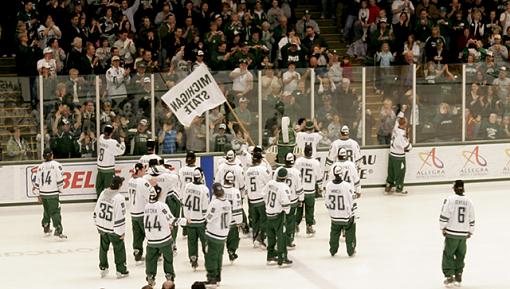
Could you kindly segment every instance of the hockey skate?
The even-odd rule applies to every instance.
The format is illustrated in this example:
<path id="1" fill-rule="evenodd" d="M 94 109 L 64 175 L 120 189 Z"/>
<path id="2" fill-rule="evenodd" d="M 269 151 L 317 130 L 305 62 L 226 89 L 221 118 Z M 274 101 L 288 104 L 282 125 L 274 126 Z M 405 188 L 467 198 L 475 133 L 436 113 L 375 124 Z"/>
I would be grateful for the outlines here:
<path id="1" fill-rule="evenodd" d="M 458 273 L 460 274 L 456 274 L 454 278 L 454 285 L 458 287 L 461 287 L 462 277 L 462 273 Z"/>
<path id="2" fill-rule="evenodd" d="M 154 288 L 156 283 L 155 280 L 154 276 L 150 275 L 151 276 L 147 276 L 146 279 L 146 280 L 148 284 L 149 285 Z"/>
<path id="3" fill-rule="evenodd" d="M 125 278 L 129 276 L 129 271 L 126 270 L 125 272 L 116 272 L 116 276 L 118 280 L 119 279 Z"/>
<path id="4" fill-rule="evenodd" d="M 196 271 L 198 266 L 198 264 L 197 257 L 195 256 L 191 256 L 190 261 L 193 271 Z"/>
<path id="5" fill-rule="evenodd" d="M 408 192 L 404 190 L 402 191 L 395 191 L 395 194 L 398 195 L 402 195 L 403 196 L 408 194 Z"/>
<path id="6" fill-rule="evenodd" d="M 285 258 L 284 260 L 278 262 L 278 265 L 280 268 L 289 267 L 293 264 L 293 261 L 288 259 L 289 258 Z"/>
<path id="7" fill-rule="evenodd" d="M 313 237 L 315 233 L 315 230 L 314 230 L 312 225 L 307 225 L 306 229 L 306 233 L 308 237 Z"/>
<path id="8" fill-rule="evenodd" d="M 292 244 L 288 244 L 287 247 L 288 250 L 294 250 L 296 247 L 295 243 L 290 243 Z"/>
<path id="9" fill-rule="evenodd" d="M 392 189 L 391 185 L 387 183 L 385 186 L 385 194 L 390 194 L 392 193 Z"/>
<path id="10" fill-rule="evenodd" d="M 173 254 L 174 257 L 177 256 L 178 252 L 177 254 L 177 248 L 175 244 L 172 246 Z"/>
<path id="11" fill-rule="evenodd" d="M 135 249 L 133 254 L 134 256 L 136 266 L 140 266 L 144 264 L 143 259 L 143 253 L 139 250 Z"/>
<path id="12" fill-rule="evenodd" d="M 445 287 L 450 288 L 453 286 L 454 282 L 454 277 L 452 276 L 450 276 L 446 278 L 443 283 Z"/>
<path id="13" fill-rule="evenodd" d="M 235 252 L 229 251 L 228 253 L 230 262 L 231 262 L 232 265 L 234 262 L 238 257 L 238 256 Z"/>
<path id="14" fill-rule="evenodd" d="M 48 225 L 43 225 L 43 231 L 45 235 L 46 236 L 50 236 L 52 232 L 52 228 L 51 230 L 49 223 Z"/>
<path id="15" fill-rule="evenodd" d="M 269 265 L 276 265 L 277 263 L 277 258 L 275 257 L 269 257 L 271 258 L 267 258 L 267 260 L 266 264 Z"/>
<path id="16" fill-rule="evenodd" d="M 218 284 L 217 286 L 217 281 L 214 279 L 208 279 L 208 280 L 204 282 L 206 288 L 217 288 Z"/>
<path id="17" fill-rule="evenodd" d="M 65 235 L 61 233 L 59 234 L 55 234 L 56 237 L 60 240 L 66 240 L 68 237 Z"/>
<path id="18" fill-rule="evenodd" d="M 100 274 L 101 278 L 105 278 L 107 276 L 109 272 L 108 268 L 100 268 Z"/>

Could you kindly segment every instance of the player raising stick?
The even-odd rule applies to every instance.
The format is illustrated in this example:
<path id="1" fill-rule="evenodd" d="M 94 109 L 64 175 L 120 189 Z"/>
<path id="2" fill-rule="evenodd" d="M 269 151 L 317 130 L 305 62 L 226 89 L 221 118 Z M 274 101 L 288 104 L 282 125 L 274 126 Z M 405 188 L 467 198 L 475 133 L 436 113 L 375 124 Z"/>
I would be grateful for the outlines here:
<path id="1" fill-rule="evenodd" d="M 98 197 L 104 188 L 108 188 L 115 173 L 115 157 L 118 156 L 123 155 L 125 151 L 124 139 L 120 137 L 120 143 L 116 140 L 111 138 L 111 134 L 113 133 L 114 129 L 111 125 L 105 125 L 103 134 L 99 136 L 98 140 L 97 167 L 98 169 L 95 186 Z"/>

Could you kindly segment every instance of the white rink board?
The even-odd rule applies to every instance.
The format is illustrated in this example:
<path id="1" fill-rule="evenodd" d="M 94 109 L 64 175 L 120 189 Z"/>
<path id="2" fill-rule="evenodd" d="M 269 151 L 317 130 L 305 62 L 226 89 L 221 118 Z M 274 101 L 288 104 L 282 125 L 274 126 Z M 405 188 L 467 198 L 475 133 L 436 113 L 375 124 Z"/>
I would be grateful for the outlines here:
<path id="1" fill-rule="evenodd" d="M 406 184 L 448 182 L 456 179 L 473 180 L 483 180 L 506 179 L 510 178 L 510 144 L 482 144 L 480 145 L 466 145 L 423 147 L 413 148 L 406 156 L 407 171 L 405 180 Z M 35 197 L 32 191 L 32 170 L 38 165 L 30 164 L 28 165 L 16 165 L 0 167 L 0 177 L 2 181 L 2 192 L 0 196 L 0 204 L 35 202 Z M 95 162 L 72 162 L 63 164 L 65 176 L 65 186 L 61 200 L 77 200 L 90 199 L 96 196 L 94 185 L 97 173 Z M 363 186 L 371 186 L 384 185 L 386 180 L 388 157 L 388 149 L 368 149 L 362 150 L 363 156 L 363 164 L 360 173 Z M 117 161 L 117 174 L 129 179 L 130 171 L 136 161 Z M 176 158 L 173 165 L 178 169 L 184 164 L 184 158 Z M 317 152 L 323 166 L 328 152 Z M 216 164 L 219 157 L 214 157 Z"/>

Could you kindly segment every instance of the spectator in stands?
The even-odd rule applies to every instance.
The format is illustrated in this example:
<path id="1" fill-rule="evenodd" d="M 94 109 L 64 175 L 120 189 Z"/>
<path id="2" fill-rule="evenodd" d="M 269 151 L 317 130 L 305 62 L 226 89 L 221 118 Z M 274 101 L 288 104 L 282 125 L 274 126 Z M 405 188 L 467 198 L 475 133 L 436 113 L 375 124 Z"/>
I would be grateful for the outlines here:
<path id="1" fill-rule="evenodd" d="M 379 122 L 379 126 L 377 131 L 377 135 L 378 143 L 387 145 L 390 144 L 391 136 L 395 123 L 396 119 L 396 115 L 393 109 L 393 102 L 387 98 L 383 100 L 383 105 L 380 110 Z"/>
<path id="2" fill-rule="evenodd" d="M 73 68 L 74 68 L 81 72 L 82 71 L 90 71 L 90 64 L 83 50 L 83 42 L 82 38 L 78 37 L 75 37 L 72 43 L 72 49 L 69 53 L 67 59 L 67 63 L 66 67 L 67 71 L 68 71 Z"/>
<path id="3" fill-rule="evenodd" d="M 18 49 L 16 53 L 16 60 L 17 76 L 32 76 L 37 75 L 37 68 L 36 64 L 38 59 L 40 59 L 39 55 L 42 53 L 38 46 L 38 40 L 33 40 L 29 45 L 29 39 L 27 33 L 22 33 L 18 35 L 19 44 Z"/>
<path id="4" fill-rule="evenodd" d="M 231 142 L 233 138 L 231 134 L 227 134 L 226 131 L 227 131 L 227 127 L 225 123 L 221 123 L 218 128 L 218 132 L 213 134 L 211 138 L 211 143 L 213 147 L 213 151 L 216 152 L 226 152 L 232 148 L 231 143 Z"/>
<path id="5" fill-rule="evenodd" d="M 497 95 L 500 101 L 504 101 L 508 95 L 510 91 L 509 86 L 510 88 L 510 78 L 507 77 L 507 70 L 505 66 L 502 66 L 499 71 L 498 76 L 498 78 L 494 79 L 492 83 L 492 84 L 495 88 L 496 95 Z"/>
<path id="6" fill-rule="evenodd" d="M 168 120 L 163 124 L 163 129 L 160 134 L 158 139 L 159 141 L 159 146 L 161 149 L 161 153 L 166 154 L 172 154 L 177 152 L 177 146 L 178 138 L 182 138 L 182 134 L 177 132 L 174 128 L 172 121 Z"/>
<path id="7" fill-rule="evenodd" d="M 147 154 L 147 141 L 153 137 L 149 129 L 148 131 L 148 121 L 145 119 L 141 119 L 138 123 L 138 125 L 134 133 L 128 136 L 130 140 L 130 154 L 136 156 Z"/>
<path id="8" fill-rule="evenodd" d="M 91 131 L 86 131 L 88 132 L 82 132 L 79 139 L 78 138 L 79 152 L 81 156 L 82 157 L 95 157 L 96 155 L 96 142 L 95 135 L 96 134 Z"/>
<path id="9" fill-rule="evenodd" d="M 42 70 L 44 65 L 45 66 L 49 67 L 49 76 L 53 78 L 56 76 L 57 66 L 56 60 L 54 59 L 53 58 L 53 52 L 51 48 L 47 47 L 43 49 L 43 58 L 37 61 L 37 69 L 39 73 L 39 75 L 42 75 Z"/>
<path id="10" fill-rule="evenodd" d="M 504 65 L 508 63 L 508 50 L 506 46 L 502 44 L 501 43 L 501 35 L 497 34 L 496 33 L 493 37 L 494 43 L 488 50 L 492 52 L 494 57 L 494 60 L 497 65 Z"/>
<path id="11" fill-rule="evenodd" d="M 120 56 L 112 56 L 112 65 L 106 73 L 107 86 L 108 94 L 110 98 L 121 98 L 126 97 L 127 93 L 126 84 L 128 84 L 130 80 L 130 68 L 125 69 L 122 67 L 120 67 Z"/>
<path id="12" fill-rule="evenodd" d="M 321 52 L 324 52 L 328 47 L 328 45 L 325 39 L 320 36 L 319 34 L 315 33 L 314 28 L 310 26 L 309 25 L 306 29 L 306 36 L 302 41 L 302 43 L 304 47 L 309 53 L 313 51 L 313 47 L 318 44 L 321 48 Z"/>
<path id="13" fill-rule="evenodd" d="M 186 129 L 186 150 L 190 151 L 191 150 L 197 152 L 201 152 L 205 151 L 206 147 L 206 140 L 205 142 L 206 134 L 206 127 L 203 121 L 203 117 L 196 117 L 192 122 L 189 128 Z"/>
<path id="14" fill-rule="evenodd" d="M 53 56 L 53 58 L 56 62 L 56 74 L 60 74 L 63 71 L 67 56 L 65 52 L 59 45 L 59 40 L 55 38 L 53 38 L 49 40 L 49 42 L 48 47 L 52 50 Z"/>
<path id="15" fill-rule="evenodd" d="M 9 139 L 7 143 L 6 152 L 7 150 L 7 156 L 6 160 L 11 160 L 15 161 L 26 160 L 28 159 L 28 153 L 30 149 L 27 143 L 21 136 L 21 132 L 20 127 L 16 126 L 9 129 L 10 135 Z"/>
<path id="16" fill-rule="evenodd" d="M 96 130 L 96 114 L 94 102 L 92 100 L 88 100 L 83 103 L 82 123 L 82 131 L 84 132 L 88 131 L 95 132 Z"/>
<path id="17" fill-rule="evenodd" d="M 51 148 L 55 157 L 60 159 L 67 158 L 76 158 L 80 157 L 79 146 L 71 129 L 71 124 L 69 120 L 65 118 L 61 118 L 61 131 L 53 139 L 51 143 Z"/>
<path id="18" fill-rule="evenodd" d="M 510 139 L 510 114 L 505 114 L 503 117 L 502 124 L 501 122 L 502 134 L 502 138 L 508 139 L 509 137 Z"/>
<path id="19" fill-rule="evenodd" d="M 306 29 L 308 26 L 312 27 L 314 31 L 316 34 L 320 34 L 320 30 L 319 26 L 315 20 L 311 19 L 311 14 L 309 10 L 306 10 L 304 16 L 297 22 L 296 26 L 296 30 L 297 34 L 300 38 L 304 38 L 305 36 Z"/>
<path id="20" fill-rule="evenodd" d="M 325 128 L 327 129 L 328 124 L 332 121 L 334 115 L 339 113 L 338 112 L 332 105 L 332 102 L 331 95 L 325 95 L 323 96 L 322 97 L 322 104 L 319 108 L 316 113 L 316 118 L 318 122 L 318 125 L 320 129 Z"/>
<path id="21" fill-rule="evenodd" d="M 233 82 L 232 88 L 234 93 L 239 100 L 242 96 L 247 98 L 250 97 L 250 93 L 253 88 L 253 77 L 252 73 L 248 69 L 248 61 L 245 59 L 239 59 L 239 67 L 235 69 L 230 73 L 230 77 Z"/>
<path id="22" fill-rule="evenodd" d="M 449 105 L 443 102 L 439 104 L 439 109 L 437 115 L 434 117 L 433 122 L 435 141 L 451 141 L 458 140 L 456 138 L 458 126 L 453 114 L 452 113 Z"/>
<path id="23" fill-rule="evenodd" d="M 235 124 L 239 124 L 239 122 L 247 129 L 249 130 L 251 125 L 254 124 L 253 117 L 251 112 L 248 108 L 248 104 L 249 100 L 245 97 L 241 97 L 239 100 L 239 106 L 234 109 L 234 111 L 238 117 L 238 119 L 233 116 L 235 115 L 231 114 L 230 113 L 229 120 L 229 121 Z"/>
<path id="24" fill-rule="evenodd" d="M 486 121 L 482 121 L 482 125 L 480 131 L 480 139 L 487 140 L 496 140 L 502 138 L 504 135 L 503 127 L 500 126 L 497 122 L 498 117 L 496 113 L 491 113 Z"/>

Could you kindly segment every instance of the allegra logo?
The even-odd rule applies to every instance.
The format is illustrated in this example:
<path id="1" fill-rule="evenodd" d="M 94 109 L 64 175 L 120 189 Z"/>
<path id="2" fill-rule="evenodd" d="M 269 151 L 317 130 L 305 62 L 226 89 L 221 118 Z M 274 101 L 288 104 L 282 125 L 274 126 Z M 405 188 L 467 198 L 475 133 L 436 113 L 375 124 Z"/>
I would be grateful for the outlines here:
<path id="1" fill-rule="evenodd" d="M 505 153 L 506 155 L 509 159 L 506 164 L 506 165 L 504 166 L 508 168 L 510 165 L 510 149 L 505 149 Z"/>
<path id="2" fill-rule="evenodd" d="M 485 158 L 479 154 L 479 146 L 475 146 L 473 150 L 471 151 L 463 151 L 463 156 L 466 160 L 466 161 L 463 167 L 464 168 L 469 164 L 477 165 L 483 167 L 487 166 L 487 162 Z"/>
<path id="3" fill-rule="evenodd" d="M 419 170 L 421 171 L 426 165 L 432 167 L 436 167 L 434 168 L 440 169 L 444 168 L 444 164 L 443 161 L 438 158 L 436 154 L 436 148 L 432 148 L 429 153 L 425 152 L 420 152 L 419 155 L 420 160 L 421 158 L 422 164 Z"/>

